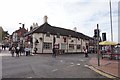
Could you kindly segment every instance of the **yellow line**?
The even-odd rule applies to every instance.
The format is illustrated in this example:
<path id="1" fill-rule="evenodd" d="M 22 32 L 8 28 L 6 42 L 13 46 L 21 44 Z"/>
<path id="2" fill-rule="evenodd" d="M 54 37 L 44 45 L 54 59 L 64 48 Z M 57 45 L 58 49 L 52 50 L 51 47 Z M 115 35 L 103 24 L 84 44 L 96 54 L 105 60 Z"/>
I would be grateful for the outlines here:
<path id="1" fill-rule="evenodd" d="M 109 78 L 117 78 L 115 77 L 105 73 L 98 70 L 93 67 L 89 66 L 89 68 L 100 74 Z"/>

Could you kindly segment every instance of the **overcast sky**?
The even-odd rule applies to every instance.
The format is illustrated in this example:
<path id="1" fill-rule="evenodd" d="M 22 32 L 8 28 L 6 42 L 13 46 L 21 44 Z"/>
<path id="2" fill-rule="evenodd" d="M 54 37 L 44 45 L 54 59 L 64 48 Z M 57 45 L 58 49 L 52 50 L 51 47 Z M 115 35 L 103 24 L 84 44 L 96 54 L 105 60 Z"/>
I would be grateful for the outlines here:
<path id="1" fill-rule="evenodd" d="M 99 24 L 99 27 L 101 31 L 101 33 L 106 32 L 107 34 L 107 40 L 111 40 L 110 31 L 110 15 L 109 0 L 0 0 L 0 26 L 2 26 L 4 30 L 8 31 L 10 34 L 14 31 L 18 29 L 22 26 L 18 23 L 24 23 L 26 28 L 30 29 L 29 28 L 33 23 L 34 22 L 40 24 L 38 25 L 42 25 L 43 23 L 43 19 L 44 15 L 47 15 L 48 17 L 48 22 L 50 25 L 64 28 L 73 30 L 74 27 L 76 27 L 78 32 L 84 33 L 84 34 L 92 37 L 94 34 L 94 29 L 95 29 L 97 24 Z M 111 0 L 112 2 L 112 11 L 113 27 L 114 41 L 118 41 L 118 1 L 120 0 Z"/>

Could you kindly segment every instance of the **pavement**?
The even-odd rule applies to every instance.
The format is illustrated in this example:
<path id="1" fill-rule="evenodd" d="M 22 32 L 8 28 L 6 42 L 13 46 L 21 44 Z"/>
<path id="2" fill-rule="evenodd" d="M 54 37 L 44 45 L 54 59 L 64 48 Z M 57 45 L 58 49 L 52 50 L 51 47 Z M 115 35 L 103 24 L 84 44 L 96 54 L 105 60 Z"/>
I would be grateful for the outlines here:
<path id="1" fill-rule="evenodd" d="M 106 58 L 101 59 L 100 57 L 100 66 L 98 66 L 98 60 L 97 56 L 90 59 L 92 60 L 88 61 L 90 62 L 88 63 L 96 69 L 104 73 L 102 73 L 102 74 L 105 73 L 110 75 L 114 77 L 111 78 L 120 78 L 120 60 L 111 60 L 107 58 Z M 100 72 L 96 71 L 97 72 L 99 73 Z M 105 75 L 106 74 L 104 74 L 104 75 Z"/>

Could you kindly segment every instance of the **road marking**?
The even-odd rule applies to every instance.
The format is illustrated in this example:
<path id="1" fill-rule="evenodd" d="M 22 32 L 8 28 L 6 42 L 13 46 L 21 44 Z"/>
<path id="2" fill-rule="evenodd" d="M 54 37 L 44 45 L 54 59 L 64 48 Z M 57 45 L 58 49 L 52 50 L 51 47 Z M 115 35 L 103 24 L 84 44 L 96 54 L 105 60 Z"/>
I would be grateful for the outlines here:
<path id="1" fill-rule="evenodd" d="M 73 66 L 75 65 L 71 65 L 69 66 Z"/>
<path id="2" fill-rule="evenodd" d="M 75 63 L 72 62 L 69 64 L 73 65 Z"/>
<path id="3" fill-rule="evenodd" d="M 113 76 L 103 72 L 94 68 L 94 67 L 86 65 L 88 66 L 85 66 L 96 72 L 100 74 L 109 78 L 117 78 Z"/>
<path id="4" fill-rule="evenodd" d="M 60 62 L 63 62 L 63 60 L 60 60 Z"/>
<path id="5" fill-rule="evenodd" d="M 6 54 L 0 53 L 0 56 L 11 56 L 11 54 Z"/>
<path id="6" fill-rule="evenodd" d="M 76 64 L 79 66 L 80 66 L 80 63 Z"/>
<path id="7" fill-rule="evenodd" d="M 80 59 L 78 60 L 83 62 L 85 60 L 82 59 Z"/>
<path id="8" fill-rule="evenodd" d="M 29 78 L 33 78 L 31 77 L 26 77 Z"/>
<path id="9" fill-rule="evenodd" d="M 88 65 L 84 65 L 86 67 L 90 67 Z"/>
<path id="10" fill-rule="evenodd" d="M 52 72 L 54 72 L 58 70 L 59 69 L 56 69 L 52 70 Z"/>

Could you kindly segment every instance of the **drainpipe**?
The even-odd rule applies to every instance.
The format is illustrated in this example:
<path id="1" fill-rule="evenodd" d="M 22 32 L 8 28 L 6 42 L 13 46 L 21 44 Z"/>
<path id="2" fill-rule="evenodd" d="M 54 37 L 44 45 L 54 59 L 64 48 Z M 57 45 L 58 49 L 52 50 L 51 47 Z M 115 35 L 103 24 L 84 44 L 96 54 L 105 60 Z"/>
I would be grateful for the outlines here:
<path id="1" fill-rule="evenodd" d="M 43 37 L 42 42 L 42 52 L 43 54 L 43 50 L 44 42 L 44 34 L 43 32 L 42 39 Z"/>

